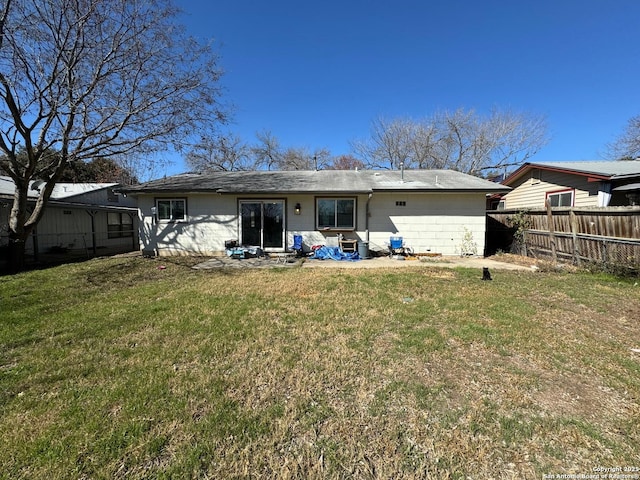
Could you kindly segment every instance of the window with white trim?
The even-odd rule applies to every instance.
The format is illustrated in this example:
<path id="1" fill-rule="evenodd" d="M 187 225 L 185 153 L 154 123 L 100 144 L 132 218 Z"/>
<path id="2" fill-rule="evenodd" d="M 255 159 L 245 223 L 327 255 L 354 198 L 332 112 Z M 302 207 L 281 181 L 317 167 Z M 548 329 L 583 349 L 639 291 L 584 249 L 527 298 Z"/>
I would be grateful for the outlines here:
<path id="1" fill-rule="evenodd" d="M 186 221 L 186 199 L 156 199 L 157 219 L 161 221 L 169 222 L 174 221 Z"/>
<path id="2" fill-rule="evenodd" d="M 572 207 L 574 202 L 574 189 L 570 190 L 567 190 L 555 192 L 547 193 L 546 198 L 550 203 L 551 207 Z"/>
<path id="3" fill-rule="evenodd" d="M 339 230 L 355 230 L 356 198 L 316 198 L 316 225 L 317 229 L 322 230 L 332 229 Z"/>

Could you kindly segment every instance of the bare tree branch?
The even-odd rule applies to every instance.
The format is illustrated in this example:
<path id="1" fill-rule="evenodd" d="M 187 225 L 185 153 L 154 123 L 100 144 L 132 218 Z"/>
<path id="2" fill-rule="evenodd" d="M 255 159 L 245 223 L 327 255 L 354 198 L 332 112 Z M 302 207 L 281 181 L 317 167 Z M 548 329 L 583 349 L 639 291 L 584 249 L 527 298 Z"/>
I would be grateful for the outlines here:
<path id="1" fill-rule="evenodd" d="M 541 149 L 548 142 L 545 118 L 529 114 L 495 110 L 487 117 L 480 116 L 472 110 L 440 111 L 431 117 L 418 121 L 401 118 L 393 120 L 378 119 L 371 124 L 371 139 L 352 143 L 352 147 L 365 161 L 369 168 L 397 169 L 401 163 L 408 168 L 428 168 L 451 169 L 474 174 L 490 169 L 497 169 L 510 165 L 522 163 Z"/>
<path id="2" fill-rule="evenodd" d="M 629 119 L 623 133 L 615 140 L 607 145 L 607 156 L 613 159 L 635 159 L 640 158 L 640 114 Z"/>
<path id="3" fill-rule="evenodd" d="M 251 170 L 255 170 L 255 165 L 251 160 L 249 147 L 237 136 L 233 134 L 223 135 L 220 134 L 209 137 L 205 137 L 187 154 L 186 159 L 187 164 L 193 169 L 198 172 L 205 173 L 213 171 L 228 171 Z"/>

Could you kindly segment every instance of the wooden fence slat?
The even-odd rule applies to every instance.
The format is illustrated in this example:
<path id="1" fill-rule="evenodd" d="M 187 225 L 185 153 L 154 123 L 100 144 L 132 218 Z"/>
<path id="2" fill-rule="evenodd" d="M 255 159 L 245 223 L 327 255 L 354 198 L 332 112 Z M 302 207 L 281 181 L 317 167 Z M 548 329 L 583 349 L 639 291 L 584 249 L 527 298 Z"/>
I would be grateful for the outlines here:
<path id="1" fill-rule="evenodd" d="M 550 256 L 553 261 L 557 258 L 575 263 L 579 263 L 583 261 L 602 262 L 640 269 L 640 207 L 584 208 L 552 208 L 527 211 L 530 226 L 524 235 L 524 250 L 535 256 Z M 509 218 L 521 210 L 490 211 L 486 214 L 493 221 L 487 222 L 489 228 L 498 226 L 503 231 L 515 228 Z"/>

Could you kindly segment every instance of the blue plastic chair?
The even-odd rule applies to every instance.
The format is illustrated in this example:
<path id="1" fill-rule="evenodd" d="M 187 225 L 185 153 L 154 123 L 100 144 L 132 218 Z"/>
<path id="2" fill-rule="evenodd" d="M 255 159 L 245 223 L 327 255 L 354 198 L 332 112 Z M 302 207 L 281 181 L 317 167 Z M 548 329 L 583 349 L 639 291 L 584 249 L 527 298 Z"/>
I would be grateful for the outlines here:
<path id="1" fill-rule="evenodd" d="M 391 236 L 389 244 L 389 256 L 400 255 L 405 255 L 411 252 L 404 245 L 403 237 L 397 236 Z"/>
<path id="2" fill-rule="evenodd" d="M 302 235 L 294 235 L 293 238 L 293 246 L 292 244 L 291 250 L 295 252 L 297 257 L 299 257 L 303 256 L 303 248 Z"/>

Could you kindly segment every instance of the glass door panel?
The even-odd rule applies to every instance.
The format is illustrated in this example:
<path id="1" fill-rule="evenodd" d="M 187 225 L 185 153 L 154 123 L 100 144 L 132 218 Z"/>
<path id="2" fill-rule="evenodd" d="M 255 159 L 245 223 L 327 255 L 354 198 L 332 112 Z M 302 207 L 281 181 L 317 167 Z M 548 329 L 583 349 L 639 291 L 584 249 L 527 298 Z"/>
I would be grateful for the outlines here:
<path id="1" fill-rule="evenodd" d="M 262 214 L 261 215 L 262 207 L 261 203 L 243 203 L 241 205 L 241 245 L 261 246 Z"/>
<path id="2" fill-rule="evenodd" d="M 241 231 L 241 244 L 249 246 L 258 246 L 264 249 L 284 249 L 284 201 L 240 201 Z"/>
<path id="3" fill-rule="evenodd" d="M 263 205 L 263 248 L 283 248 L 283 219 L 284 207 L 283 202 L 265 202 Z"/>

